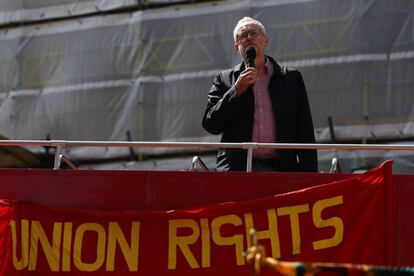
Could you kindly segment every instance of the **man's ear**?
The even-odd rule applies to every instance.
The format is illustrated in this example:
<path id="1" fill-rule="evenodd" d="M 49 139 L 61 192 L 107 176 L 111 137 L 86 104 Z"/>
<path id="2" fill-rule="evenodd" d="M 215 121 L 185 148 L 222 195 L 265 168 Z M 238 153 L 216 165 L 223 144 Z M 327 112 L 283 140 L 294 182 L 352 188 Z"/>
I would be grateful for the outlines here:
<path id="1" fill-rule="evenodd" d="M 268 46 L 269 42 L 269 38 L 266 34 L 264 37 L 265 40 L 264 41 L 266 48 Z"/>

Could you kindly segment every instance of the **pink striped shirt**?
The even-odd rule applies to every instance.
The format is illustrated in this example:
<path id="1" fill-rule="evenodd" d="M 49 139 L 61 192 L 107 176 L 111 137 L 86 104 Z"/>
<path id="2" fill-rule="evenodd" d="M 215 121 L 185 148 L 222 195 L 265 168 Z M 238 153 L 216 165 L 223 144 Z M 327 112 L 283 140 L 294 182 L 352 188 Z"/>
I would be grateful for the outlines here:
<path id="1" fill-rule="evenodd" d="M 256 81 L 253 88 L 255 101 L 254 120 L 252 138 L 252 142 L 271 143 L 276 143 L 274 116 L 270 96 L 268 88 L 269 82 L 273 73 L 273 66 L 270 61 L 266 58 L 266 64 L 258 70 L 257 80 Z M 256 158 L 273 158 L 277 155 L 274 149 L 257 149 L 253 151 L 253 156 Z"/>

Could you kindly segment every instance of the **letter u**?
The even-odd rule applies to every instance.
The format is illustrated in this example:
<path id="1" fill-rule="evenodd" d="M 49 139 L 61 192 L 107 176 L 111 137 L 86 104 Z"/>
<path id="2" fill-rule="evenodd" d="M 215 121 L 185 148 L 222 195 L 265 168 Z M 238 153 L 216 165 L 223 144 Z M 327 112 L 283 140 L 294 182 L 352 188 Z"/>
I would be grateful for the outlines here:
<path id="1" fill-rule="evenodd" d="M 12 248 L 13 264 L 16 270 L 22 270 L 27 267 L 29 258 L 28 259 L 29 253 L 29 222 L 30 221 L 22 219 L 20 223 L 20 228 L 21 240 L 20 238 L 21 246 L 20 245 L 21 253 L 20 251 L 21 258 L 22 259 L 18 260 L 17 255 L 17 235 L 16 222 L 12 219 L 10 223 L 12 234 Z"/>

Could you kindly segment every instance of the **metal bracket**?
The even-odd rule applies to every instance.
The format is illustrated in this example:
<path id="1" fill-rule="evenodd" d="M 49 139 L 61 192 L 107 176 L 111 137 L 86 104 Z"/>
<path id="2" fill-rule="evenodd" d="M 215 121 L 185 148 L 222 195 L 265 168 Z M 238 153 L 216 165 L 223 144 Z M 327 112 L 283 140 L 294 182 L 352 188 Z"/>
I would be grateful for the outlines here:
<path id="1" fill-rule="evenodd" d="M 55 165 L 54 169 L 56 170 L 60 169 L 61 165 L 62 160 L 63 161 L 72 169 L 78 169 L 77 166 L 64 155 L 63 154 L 59 154 L 57 161 L 55 159 Z"/>
<path id="2" fill-rule="evenodd" d="M 331 167 L 329 173 L 342 173 L 342 170 L 337 157 L 335 157 L 333 158 L 332 159 Z"/>
<path id="3" fill-rule="evenodd" d="M 191 167 L 190 166 L 190 171 L 195 171 L 197 167 L 197 165 L 198 163 L 203 170 L 204 171 L 209 171 L 208 167 L 206 165 L 199 156 L 194 156 L 192 160 Z"/>

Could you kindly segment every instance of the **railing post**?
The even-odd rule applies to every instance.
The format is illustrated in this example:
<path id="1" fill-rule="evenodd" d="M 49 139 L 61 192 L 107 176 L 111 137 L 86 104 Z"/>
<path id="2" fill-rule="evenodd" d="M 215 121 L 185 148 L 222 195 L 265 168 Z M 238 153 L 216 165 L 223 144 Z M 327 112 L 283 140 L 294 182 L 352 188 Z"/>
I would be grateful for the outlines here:
<path id="1" fill-rule="evenodd" d="M 251 172 L 252 170 L 252 163 L 253 151 L 253 147 L 248 147 L 247 152 L 247 157 L 246 172 Z"/>
<path id="2" fill-rule="evenodd" d="M 62 146 L 58 145 L 56 148 L 55 152 L 54 165 L 54 170 L 56 170 L 60 169 L 61 159 L 62 153 L 61 155 L 62 150 Z"/>
<path id="3" fill-rule="evenodd" d="M 56 170 L 60 169 L 61 161 L 61 159 L 62 151 L 65 146 L 66 141 L 56 141 L 52 140 L 51 142 L 52 146 L 56 147 L 55 153 L 54 164 L 54 170 Z"/>

